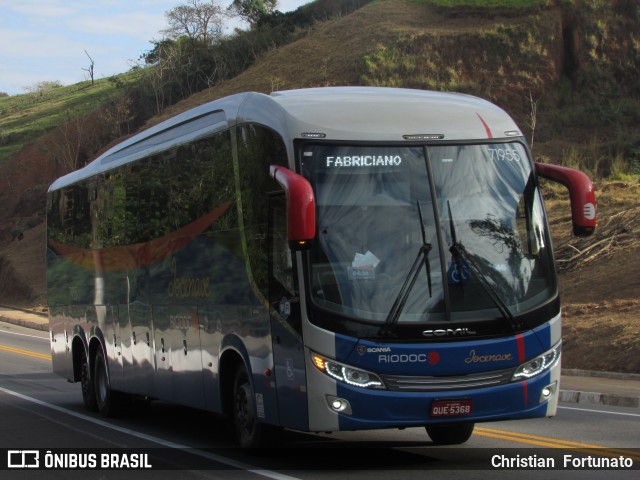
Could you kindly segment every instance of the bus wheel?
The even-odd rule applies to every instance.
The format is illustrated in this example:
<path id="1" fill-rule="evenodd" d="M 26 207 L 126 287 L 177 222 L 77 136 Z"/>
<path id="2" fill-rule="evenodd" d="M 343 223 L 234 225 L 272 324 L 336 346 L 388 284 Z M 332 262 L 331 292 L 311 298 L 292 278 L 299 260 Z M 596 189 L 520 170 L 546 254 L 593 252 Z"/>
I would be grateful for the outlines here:
<path id="1" fill-rule="evenodd" d="M 244 365 L 240 365 L 237 370 L 235 376 L 233 392 L 233 424 L 236 437 L 241 447 L 246 448 L 254 448 L 261 446 L 262 434 L 262 424 L 256 419 L 256 409 L 255 400 L 248 373 Z"/>
<path id="2" fill-rule="evenodd" d="M 81 363 L 80 367 L 82 396 L 86 409 L 90 411 L 97 411 L 98 409 L 95 390 L 92 376 L 90 373 L 90 368 L 86 354 L 83 352 L 81 356 Z"/>
<path id="3" fill-rule="evenodd" d="M 112 416 L 115 411 L 115 403 L 114 392 L 111 391 L 109 376 L 106 363 L 102 349 L 98 348 L 95 355 L 94 364 L 94 375 L 93 375 L 95 395 L 97 409 L 102 416 L 107 417 Z"/>
<path id="4" fill-rule="evenodd" d="M 435 444 L 442 445 L 451 445 L 464 443 L 470 438 L 473 432 L 475 424 L 471 422 L 472 423 L 462 423 L 440 424 L 425 426 L 428 435 Z"/>

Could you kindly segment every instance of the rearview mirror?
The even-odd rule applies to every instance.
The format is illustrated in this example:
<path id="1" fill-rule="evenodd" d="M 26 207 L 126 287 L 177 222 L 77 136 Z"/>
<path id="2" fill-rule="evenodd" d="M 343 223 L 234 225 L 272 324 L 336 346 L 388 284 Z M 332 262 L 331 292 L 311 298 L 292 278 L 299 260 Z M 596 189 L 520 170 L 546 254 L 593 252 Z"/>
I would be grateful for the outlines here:
<path id="1" fill-rule="evenodd" d="M 270 175 L 278 182 L 285 192 L 286 196 L 287 224 L 287 233 L 289 245 L 292 250 L 301 250 L 309 247 L 312 239 L 315 237 L 315 200 L 312 187 L 308 180 L 302 176 L 292 171 L 287 168 L 275 165 L 270 165 Z"/>
<path id="2" fill-rule="evenodd" d="M 573 232 L 575 236 L 589 236 L 595 231 L 596 223 L 596 202 L 593 184 L 588 176 L 584 173 L 578 170 L 572 168 L 555 165 L 545 164 L 536 162 L 535 166 L 537 174 L 542 177 L 555 182 L 563 184 L 569 190 L 572 214 Z"/>

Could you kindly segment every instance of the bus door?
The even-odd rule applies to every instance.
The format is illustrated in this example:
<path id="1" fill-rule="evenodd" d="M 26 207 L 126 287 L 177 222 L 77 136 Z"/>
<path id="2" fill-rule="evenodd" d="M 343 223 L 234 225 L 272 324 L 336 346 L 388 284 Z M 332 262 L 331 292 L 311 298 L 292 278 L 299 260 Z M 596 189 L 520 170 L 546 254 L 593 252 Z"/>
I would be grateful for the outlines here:
<path id="1" fill-rule="evenodd" d="M 275 377 L 278 399 L 279 417 L 282 426 L 304 430 L 308 429 L 308 416 L 304 351 L 301 334 L 301 316 L 295 252 L 291 251 L 288 244 L 287 230 L 286 199 L 283 192 L 269 195 L 269 231 L 268 235 L 269 261 L 269 296 Z"/>

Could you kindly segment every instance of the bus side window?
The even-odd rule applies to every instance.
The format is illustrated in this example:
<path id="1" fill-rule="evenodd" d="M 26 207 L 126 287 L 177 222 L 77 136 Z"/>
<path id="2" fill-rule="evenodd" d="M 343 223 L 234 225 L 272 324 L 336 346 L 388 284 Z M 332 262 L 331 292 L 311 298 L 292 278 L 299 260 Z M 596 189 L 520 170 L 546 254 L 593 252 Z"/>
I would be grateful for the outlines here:
<path id="1" fill-rule="evenodd" d="M 272 164 L 287 165 L 286 147 L 282 138 L 278 133 L 258 124 L 246 124 L 238 126 L 237 132 L 238 140 L 238 162 L 240 195 L 242 208 L 242 226 L 250 273 L 253 278 L 261 296 L 268 297 L 269 284 L 267 259 L 268 253 L 265 241 L 267 237 L 269 217 L 267 192 L 280 190 L 279 185 L 269 176 L 269 168 Z"/>
<path id="2" fill-rule="evenodd" d="M 299 332 L 301 331 L 301 324 L 298 299 L 297 270 L 294 252 L 289 248 L 287 230 L 286 199 L 282 192 L 269 195 L 269 295 L 269 304 L 295 329 Z"/>
<path id="3" fill-rule="evenodd" d="M 270 262 L 273 279 L 277 281 L 288 291 L 290 295 L 297 296 L 297 291 L 294 279 L 294 254 L 290 249 L 288 244 L 286 211 L 285 196 L 280 194 L 270 196 L 271 213 L 270 232 Z"/>
<path id="4" fill-rule="evenodd" d="M 541 247 L 541 234 L 538 228 L 538 223 L 535 217 L 535 200 L 532 196 L 530 191 L 525 190 L 524 194 L 520 197 L 516 213 L 517 217 L 516 221 L 518 230 L 521 248 L 524 254 L 533 257 L 538 257 Z"/>

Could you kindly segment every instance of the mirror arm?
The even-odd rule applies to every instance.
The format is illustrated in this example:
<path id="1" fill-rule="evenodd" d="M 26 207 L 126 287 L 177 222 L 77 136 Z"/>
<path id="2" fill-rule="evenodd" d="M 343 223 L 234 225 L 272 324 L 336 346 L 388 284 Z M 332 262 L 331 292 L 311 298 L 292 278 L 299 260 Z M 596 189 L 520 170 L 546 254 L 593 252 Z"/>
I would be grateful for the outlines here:
<path id="1" fill-rule="evenodd" d="M 536 175 L 563 185 L 569 190 L 572 214 L 573 230 L 574 235 L 579 236 L 589 236 L 595 231 L 596 223 L 596 211 L 597 207 L 593 183 L 589 177 L 584 173 L 578 170 L 572 168 L 535 162 Z"/>

